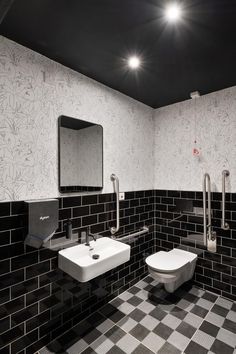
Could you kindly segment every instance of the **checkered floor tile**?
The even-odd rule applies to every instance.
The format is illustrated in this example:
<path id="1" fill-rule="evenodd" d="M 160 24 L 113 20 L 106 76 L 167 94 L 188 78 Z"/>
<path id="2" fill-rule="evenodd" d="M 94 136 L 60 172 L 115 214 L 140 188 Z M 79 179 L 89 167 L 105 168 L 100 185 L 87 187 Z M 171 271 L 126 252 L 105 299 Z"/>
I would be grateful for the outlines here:
<path id="1" fill-rule="evenodd" d="M 43 349 L 40 354 L 56 352 L 62 352 L 70 354 L 88 354 L 92 353 L 105 354 L 151 354 L 155 353 L 172 354 L 182 353 L 187 354 L 203 354 L 207 353 L 224 354 L 236 354 L 236 303 L 187 284 L 178 289 L 174 294 L 168 294 L 161 285 L 148 276 L 134 286 L 123 293 L 61 337 L 48 347 Z"/>

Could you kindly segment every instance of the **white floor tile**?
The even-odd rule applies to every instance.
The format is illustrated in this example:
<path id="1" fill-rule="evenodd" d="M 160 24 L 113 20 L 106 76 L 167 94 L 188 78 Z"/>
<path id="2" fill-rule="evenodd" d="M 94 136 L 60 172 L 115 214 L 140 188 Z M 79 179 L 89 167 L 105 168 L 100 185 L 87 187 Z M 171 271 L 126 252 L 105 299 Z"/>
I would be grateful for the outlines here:
<path id="1" fill-rule="evenodd" d="M 170 335 L 170 336 L 167 341 L 171 344 L 177 348 L 182 351 L 184 351 L 184 350 L 187 346 L 190 341 L 189 338 L 188 338 L 181 334 L 176 331 Z"/>
<path id="2" fill-rule="evenodd" d="M 193 341 L 197 343 L 208 350 L 210 349 L 215 339 L 215 338 L 200 330 L 198 330 L 194 335 L 192 339 L 192 341 Z"/>

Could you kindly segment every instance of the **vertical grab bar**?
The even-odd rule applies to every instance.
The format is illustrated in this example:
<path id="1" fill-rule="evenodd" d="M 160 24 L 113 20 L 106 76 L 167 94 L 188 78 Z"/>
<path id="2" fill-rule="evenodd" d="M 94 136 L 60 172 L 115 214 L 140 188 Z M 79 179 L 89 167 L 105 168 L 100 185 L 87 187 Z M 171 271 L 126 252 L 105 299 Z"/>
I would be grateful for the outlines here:
<path id="1" fill-rule="evenodd" d="M 206 173 L 204 174 L 203 183 L 203 211 L 204 231 L 204 245 L 207 246 L 207 242 L 209 238 L 210 240 L 212 235 L 211 214 L 211 182 L 210 177 L 208 173 Z M 206 200 L 206 185 L 208 181 L 208 225 L 207 223 L 207 219 Z"/>
<path id="2" fill-rule="evenodd" d="M 227 170 L 223 170 L 222 173 L 222 217 L 221 228 L 225 230 L 227 230 L 229 229 L 229 225 L 226 221 L 225 223 L 225 184 L 226 176 L 227 178 L 230 174 L 231 173 Z"/>
<path id="3" fill-rule="evenodd" d="M 110 230 L 111 234 L 113 235 L 119 231 L 120 225 L 120 217 L 119 200 L 119 181 L 118 177 L 114 174 L 112 174 L 110 178 L 113 183 L 114 189 L 114 191 L 116 195 L 116 227 L 111 227 Z"/>

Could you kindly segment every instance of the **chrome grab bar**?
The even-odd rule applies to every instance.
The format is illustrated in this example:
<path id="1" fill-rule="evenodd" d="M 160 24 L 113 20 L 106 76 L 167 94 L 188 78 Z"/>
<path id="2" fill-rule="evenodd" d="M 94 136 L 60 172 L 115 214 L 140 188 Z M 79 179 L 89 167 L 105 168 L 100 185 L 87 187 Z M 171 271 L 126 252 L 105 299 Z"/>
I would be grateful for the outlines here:
<path id="1" fill-rule="evenodd" d="M 110 177 L 112 182 L 113 182 L 114 190 L 115 195 L 116 193 L 116 227 L 111 227 L 110 230 L 111 234 L 113 235 L 119 231 L 120 225 L 120 217 L 119 200 L 119 181 L 118 177 L 114 174 L 113 173 Z"/>
<path id="2" fill-rule="evenodd" d="M 126 236 L 120 237 L 117 238 L 118 241 L 124 241 L 128 239 L 133 238 L 135 237 L 146 233 L 149 232 L 149 227 L 145 226 L 144 226 L 140 229 L 141 230 L 134 233 L 130 234 Z"/>
<path id="3" fill-rule="evenodd" d="M 203 183 L 203 211 L 204 231 L 204 245 L 207 246 L 207 242 L 210 238 L 211 241 L 212 234 L 211 215 L 211 184 L 210 175 L 207 173 L 204 174 Z M 208 225 L 207 223 L 207 219 L 206 200 L 206 186 L 208 182 Z"/>
<path id="4" fill-rule="evenodd" d="M 227 178 L 230 174 L 231 173 L 227 170 L 223 170 L 222 173 L 222 217 L 221 228 L 225 230 L 227 230 L 229 229 L 229 225 L 226 221 L 225 223 L 225 184 L 226 176 Z"/>

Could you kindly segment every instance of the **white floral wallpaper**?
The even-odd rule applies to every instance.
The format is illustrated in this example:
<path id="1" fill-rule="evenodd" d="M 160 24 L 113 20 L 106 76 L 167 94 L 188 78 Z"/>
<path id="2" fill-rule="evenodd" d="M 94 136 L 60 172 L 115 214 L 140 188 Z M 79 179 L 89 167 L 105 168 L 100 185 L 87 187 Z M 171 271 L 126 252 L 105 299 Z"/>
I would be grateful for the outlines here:
<path id="1" fill-rule="evenodd" d="M 11 200 L 22 200 L 38 198 L 46 198 L 58 196 L 58 167 L 57 120 L 59 115 L 65 115 L 100 124 L 104 127 L 104 187 L 103 192 L 113 192 L 110 174 L 115 173 L 120 177 L 120 191 L 148 189 L 153 188 L 154 163 L 153 152 L 153 127 L 152 109 L 134 100 L 65 67 L 37 53 L 11 41 L 1 36 L 0 41 L 0 201 Z"/>
<path id="2" fill-rule="evenodd" d="M 57 119 L 61 114 L 100 124 L 104 127 L 104 192 L 112 192 L 110 174 L 115 173 L 119 176 L 121 191 L 157 188 L 169 189 L 202 190 L 202 177 L 204 172 L 210 172 L 214 190 L 221 191 L 221 171 L 228 168 L 231 174 L 227 184 L 227 191 L 236 192 L 236 87 L 234 87 L 156 110 L 150 108 L 130 98 L 100 84 L 6 38 L 0 36 L 0 201 L 55 197 L 59 195 L 58 188 L 58 168 Z M 200 156 L 193 156 L 192 151 L 195 146 L 200 152 Z"/>
<path id="3" fill-rule="evenodd" d="M 182 102 L 156 110 L 154 115 L 155 121 L 155 188 L 166 189 L 197 190 L 202 190 L 202 179 L 205 172 L 209 173 L 211 178 L 214 191 L 221 191 L 221 173 L 224 168 L 230 170 L 230 176 L 227 180 L 227 191 L 236 192 L 236 86 L 230 88 L 209 94 L 196 99 Z M 197 156 L 193 156 L 192 151 L 195 146 L 201 153 Z"/>

